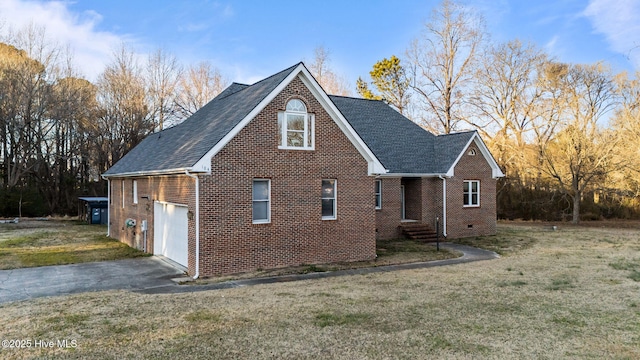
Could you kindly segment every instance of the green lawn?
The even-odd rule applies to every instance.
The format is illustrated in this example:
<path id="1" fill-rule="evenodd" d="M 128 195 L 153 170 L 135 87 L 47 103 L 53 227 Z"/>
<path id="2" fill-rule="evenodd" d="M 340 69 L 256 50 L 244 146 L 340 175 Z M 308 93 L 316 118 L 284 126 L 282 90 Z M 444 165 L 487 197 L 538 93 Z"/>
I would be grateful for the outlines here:
<path id="1" fill-rule="evenodd" d="M 106 226 L 94 225 L 88 225 L 74 221 L 48 221 L 44 222 L 29 221 L 18 224 L 0 224 L 0 269 L 8 269 L 89 262 L 122 259 L 147 255 L 139 251 L 106 236 Z"/>

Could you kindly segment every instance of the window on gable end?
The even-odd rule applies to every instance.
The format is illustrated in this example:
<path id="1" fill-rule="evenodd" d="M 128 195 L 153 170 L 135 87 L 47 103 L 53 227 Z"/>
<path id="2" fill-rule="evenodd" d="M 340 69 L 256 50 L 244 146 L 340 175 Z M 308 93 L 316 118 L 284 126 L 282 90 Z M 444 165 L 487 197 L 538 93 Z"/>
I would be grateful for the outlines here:
<path id="1" fill-rule="evenodd" d="M 321 206 L 322 212 L 322 220 L 335 220 L 337 217 L 337 208 L 336 179 L 323 179 L 322 182 Z"/>
<path id="2" fill-rule="evenodd" d="M 465 180 L 463 183 L 463 207 L 480 207 L 480 180 Z"/>
<path id="3" fill-rule="evenodd" d="M 287 103 L 285 112 L 278 113 L 279 144 L 279 148 L 286 149 L 314 150 L 314 126 L 315 118 L 313 114 L 309 114 L 305 105 L 300 99 L 292 99 Z"/>
<path id="4" fill-rule="evenodd" d="M 270 210 L 271 196 L 271 184 L 269 179 L 254 179 L 252 187 L 252 223 L 257 224 L 270 223 L 270 218 L 271 214 Z"/>

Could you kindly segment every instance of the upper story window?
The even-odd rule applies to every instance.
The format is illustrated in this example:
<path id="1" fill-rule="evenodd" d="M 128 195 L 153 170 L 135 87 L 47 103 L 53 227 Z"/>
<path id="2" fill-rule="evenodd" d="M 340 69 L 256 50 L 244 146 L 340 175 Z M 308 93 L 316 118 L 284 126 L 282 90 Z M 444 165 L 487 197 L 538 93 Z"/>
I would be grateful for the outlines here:
<path id="1" fill-rule="evenodd" d="M 279 148 L 284 149 L 290 149 L 313 150 L 314 146 L 314 123 L 315 119 L 313 114 L 309 114 L 305 105 L 300 99 L 292 99 L 287 103 L 285 112 L 278 112 L 278 118 L 279 140 Z"/>

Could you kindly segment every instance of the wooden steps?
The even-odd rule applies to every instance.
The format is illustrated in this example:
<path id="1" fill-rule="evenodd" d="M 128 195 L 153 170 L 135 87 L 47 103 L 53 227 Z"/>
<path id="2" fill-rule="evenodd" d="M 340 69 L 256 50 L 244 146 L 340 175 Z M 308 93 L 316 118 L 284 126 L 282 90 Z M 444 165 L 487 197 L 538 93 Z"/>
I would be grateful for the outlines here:
<path id="1" fill-rule="evenodd" d="M 403 235 L 407 238 L 416 240 L 420 240 L 426 242 L 435 242 L 437 239 L 437 234 L 431 226 L 422 223 L 416 222 L 408 222 L 400 225 L 401 230 Z"/>

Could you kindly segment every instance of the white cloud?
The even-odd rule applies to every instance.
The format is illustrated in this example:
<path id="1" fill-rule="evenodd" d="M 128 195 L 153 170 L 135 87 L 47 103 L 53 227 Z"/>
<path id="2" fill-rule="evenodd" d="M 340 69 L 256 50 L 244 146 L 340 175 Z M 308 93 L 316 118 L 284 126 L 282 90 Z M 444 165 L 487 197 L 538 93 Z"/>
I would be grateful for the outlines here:
<path id="1" fill-rule="evenodd" d="M 102 17 L 96 12 L 88 11 L 80 14 L 72 12 L 67 8 L 67 1 L 49 1 L 1 0 L 0 5 L 0 20 L 4 25 L 1 32 L 5 32 L 10 28 L 18 30 L 32 24 L 36 26 L 45 28 L 46 36 L 53 41 L 64 47 L 69 45 L 74 54 L 74 61 L 84 76 L 94 81 L 111 57 L 112 52 L 124 42 L 131 40 L 124 36 L 96 30 L 96 26 L 102 21 Z"/>
<path id="2" fill-rule="evenodd" d="M 640 1 L 636 0 L 618 0 L 614 1 L 606 0 L 591 0 L 583 13 L 590 21 L 596 33 L 604 34 L 612 50 L 621 54 L 629 58 L 633 63 L 636 68 L 640 68 L 640 21 Z"/>
<path id="3" fill-rule="evenodd" d="M 544 46 L 547 51 L 548 52 L 552 54 L 556 53 L 557 48 L 556 47 L 559 37 L 558 35 L 554 35 Z"/>

